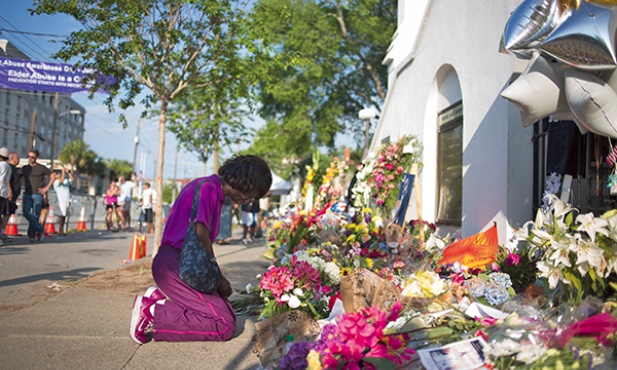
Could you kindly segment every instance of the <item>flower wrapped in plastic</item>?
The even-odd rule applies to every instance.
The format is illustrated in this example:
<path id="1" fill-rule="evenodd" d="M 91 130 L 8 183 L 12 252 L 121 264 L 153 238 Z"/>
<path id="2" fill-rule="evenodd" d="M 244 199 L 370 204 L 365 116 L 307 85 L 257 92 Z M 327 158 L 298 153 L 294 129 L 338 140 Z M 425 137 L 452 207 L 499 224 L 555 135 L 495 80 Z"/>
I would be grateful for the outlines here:
<path id="1" fill-rule="evenodd" d="M 617 210 L 610 211 L 598 218 L 590 213 L 574 216 L 574 208 L 550 193 L 546 198 L 547 208 L 539 210 L 535 221 L 528 221 L 516 234 L 517 239 L 525 241 L 529 254 L 537 257 L 536 266 L 539 272 L 539 277 L 546 280 L 550 289 L 554 290 L 553 301 L 563 301 L 578 304 L 589 294 L 604 298 L 610 293 L 607 282 L 617 271 L 617 256 L 614 252 L 617 247 Z"/>
<path id="2" fill-rule="evenodd" d="M 345 313 L 336 324 L 329 324 L 324 327 L 320 338 L 313 343 L 307 344 L 294 344 L 287 355 L 281 361 L 281 368 L 292 369 L 377 369 L 402 365 L 410 361 L 415 350 L 406 347 L 408 337 L 404 334 L 384 334 L 388 323 L 397 319 L 402 306 L 398 304 L 393 307 L 389 314 L 375 307 L 367 307 L 357 312 Z M 294 362 L 298 367 L 287 366 Z"/>
<path id="3" fill-rule="evenodd" d="M 329 311 L 328 307 L 329 299 L 328 294 L 332 292 L 332 286 L 322 286 L 321 271 L 305 260 L 301 260 L 294 254 L 285 265 L 279 266 L 272 266 L 262 274 L 259 285 L 260 295 L 264 301 L 264 307 L 259 317 L 272 317 L 283 312 L 298 309 L 311 315 L 316 319 L 327 318 Z M 328 264 L 324 263 L 324 271 Z"/>

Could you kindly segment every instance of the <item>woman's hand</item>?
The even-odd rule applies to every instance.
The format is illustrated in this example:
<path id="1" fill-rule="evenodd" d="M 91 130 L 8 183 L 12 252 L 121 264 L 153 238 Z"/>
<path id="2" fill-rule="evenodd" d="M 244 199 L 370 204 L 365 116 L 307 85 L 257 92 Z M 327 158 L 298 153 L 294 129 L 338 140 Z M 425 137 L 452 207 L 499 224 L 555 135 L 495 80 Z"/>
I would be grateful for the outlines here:
<path id="1" fill-rule="evenodd" d="M 226 279 L 221 273 L 221 278 L 219 287 L 218 292 L 220 296 L 224 299 L 227 299 L 233 292 L 231 285 L 228 279 Z"/>

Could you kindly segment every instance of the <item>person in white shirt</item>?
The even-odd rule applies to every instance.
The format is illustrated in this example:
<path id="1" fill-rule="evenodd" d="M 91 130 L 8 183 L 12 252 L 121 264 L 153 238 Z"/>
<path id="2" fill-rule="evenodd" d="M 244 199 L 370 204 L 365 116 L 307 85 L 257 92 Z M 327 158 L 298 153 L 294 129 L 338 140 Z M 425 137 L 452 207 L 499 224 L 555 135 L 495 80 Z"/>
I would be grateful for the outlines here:
<path id="1" fill-rule="evenodd" d="M 9 151 L 5 146 L 0 149 L 0 219 L 3 219 L 5 215 L 9 214 L 9 203 L 8 199 L 12 198 L 12 193 L 10 185 L 11 172 L 12 172 L 11 168 L 8 162 Z M 0 246 L 3 246 L 2 241 L 0 238 Z"/>
<path id="2" fill-rule="evenodd" d="M 126 181 L 124 177 L 120 176 L 118 179 L 120 190 L 120 195 L 118 198 L 118 203 L 121 208 L 122 215 L 124 220 L 123 229 L 129 229 L 131 222 L 131 216 L 130 214 L 132 202 L 132 192 L 135 185 L 134 178 L 133 174 L 131 181 Z"/>
<path id="3" fill-rule="evenodd" d="M 153 224 L 153 206 L 156 201 L 156 192 L 151 187 L 150 183 L 146 182 L 144 185 L 144 189 L 142 195 L 142 202 L 141 206 L 144 213 L 146 225 L 147 225 L 147 233 L 154 233 Z"/>
<path id="4" fill-rule="evenodd" d="M 63 167 L 61 174 L 54 174 L 53 187 L 57 197 L 57 207 L 55 210 L 59 220 L 59 231 L 58 235 L 62 236 L 66 235 L 65 230 L 65 226 L 71 203 L 71 197 L 70 188 L 74 179 L 70 171 Z"/>

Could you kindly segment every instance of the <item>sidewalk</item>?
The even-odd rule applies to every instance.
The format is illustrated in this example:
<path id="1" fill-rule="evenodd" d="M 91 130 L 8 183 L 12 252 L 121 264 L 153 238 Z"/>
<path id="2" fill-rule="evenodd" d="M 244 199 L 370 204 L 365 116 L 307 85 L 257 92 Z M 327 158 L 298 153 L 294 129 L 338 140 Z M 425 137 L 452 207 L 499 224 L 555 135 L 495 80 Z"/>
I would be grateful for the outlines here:
<path id="1" fill-rule="evenodd" d="M 143 292 L 151 283 L 150 266 L 151 260 L 150 256 L 115 270 L 107 270 L 76 281 L 61 281 L 57 284 L 60 291 L 47 299 L 30 306 L 0 316 L 0 369 L 166 369 L 255 369 L 260 363 L 253 351 L 255 331 L 254 325 L 255 317 L 239 316 L 236 334 L 230 341 L 222 343 L 206 342 L 173 343 L 151 342 L 140 346 L 133 342 L 129 335 L 129 324 L 135 292 Z M 239 236 L 234 233 L 235 238 L 230 245 L 215 246 L 218 261 L 235 290 L 243 290 L 248 282 L 256 284 L 256 275 L 262 273 L 270 264 L 260 255 L 264 252 L 263 239 L 249 246 L 241 244 Z M 133 233 L 118 234 L 116 242 L 126 246 L 127 254 Z M 135 287 L 126 285 L 126 281 L 136 281 Z M 148 255 L 152 244 L 148 244 Z"/>

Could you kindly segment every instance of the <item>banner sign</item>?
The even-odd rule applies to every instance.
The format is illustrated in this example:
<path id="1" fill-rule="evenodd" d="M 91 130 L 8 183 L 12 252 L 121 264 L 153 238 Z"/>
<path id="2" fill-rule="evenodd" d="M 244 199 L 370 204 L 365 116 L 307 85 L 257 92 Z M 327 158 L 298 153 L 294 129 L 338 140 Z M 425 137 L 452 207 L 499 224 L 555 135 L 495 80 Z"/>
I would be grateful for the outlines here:
<path id="1" fill-rule="evenodd" d="M 0 88 L 19 90 L 32 90 L 48 92 L 69 94 L 83 92 L 88 92 L 95 82 L 91 81 L 84 87 L 83 82 L 85 78 L 91 75 L 100 73 L 93 69 L 77 67 L 67 64 L 52 63 L 29 60 L 6 58 L 0 57 Z M 99 92 L 108 93 L 100 88 Z M 107 77 L 108 81 L 113 80 Z"/>

